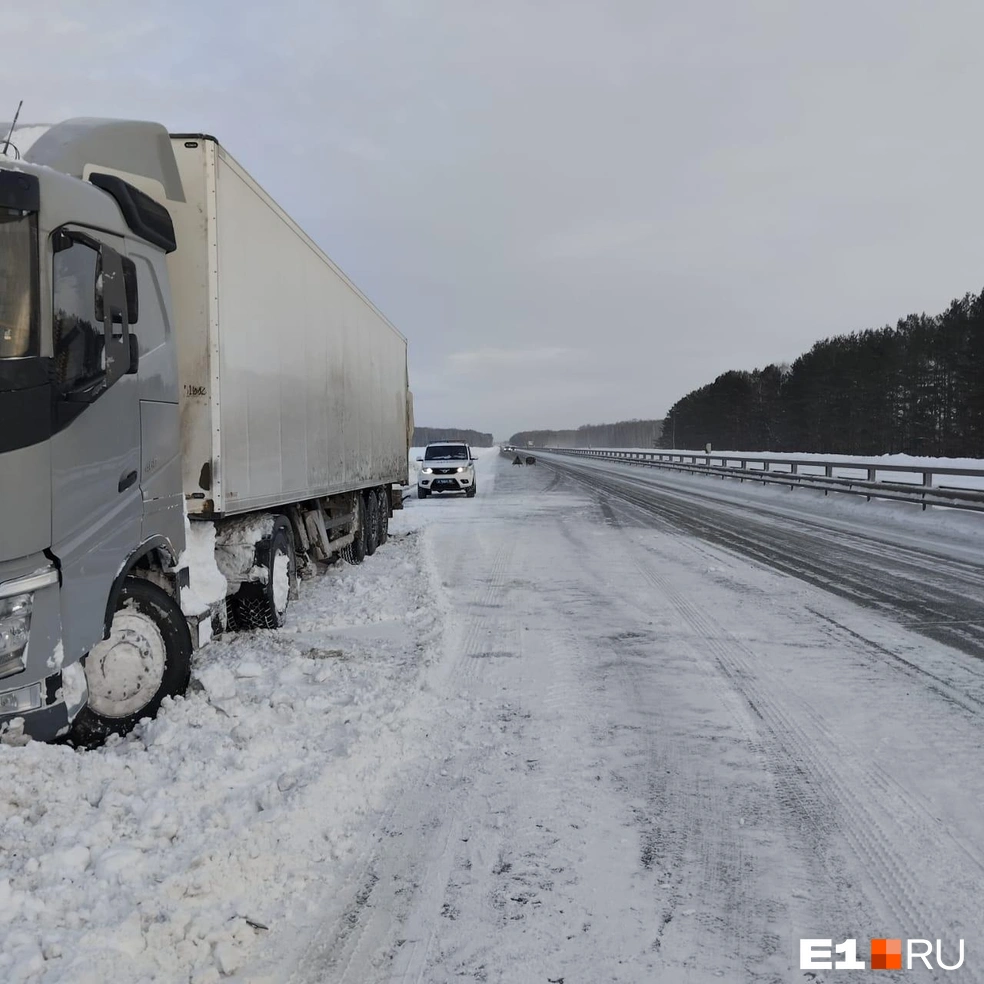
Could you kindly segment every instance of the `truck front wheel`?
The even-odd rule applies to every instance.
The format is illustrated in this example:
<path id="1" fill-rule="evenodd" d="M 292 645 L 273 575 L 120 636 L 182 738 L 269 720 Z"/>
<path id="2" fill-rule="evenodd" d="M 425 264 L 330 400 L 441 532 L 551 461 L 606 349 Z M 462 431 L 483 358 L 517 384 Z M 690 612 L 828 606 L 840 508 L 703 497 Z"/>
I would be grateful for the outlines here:
<path id="1" fill-rule="evenodd" d="M 74 720 L 71 741 L 78 746 L 91 747 L 100 746 L 110 734 L 126 735 L 142 718 L 155 716 L 164 698 L 185 693 L 190 677 L 192 646 L 188 625 L 178 605 L 164 589 L 144 578 L 130 577 L 124 581 L 108 638 L 98 643 L 84 659 L 84 668 L 89 695 L 87 705 Z"/>

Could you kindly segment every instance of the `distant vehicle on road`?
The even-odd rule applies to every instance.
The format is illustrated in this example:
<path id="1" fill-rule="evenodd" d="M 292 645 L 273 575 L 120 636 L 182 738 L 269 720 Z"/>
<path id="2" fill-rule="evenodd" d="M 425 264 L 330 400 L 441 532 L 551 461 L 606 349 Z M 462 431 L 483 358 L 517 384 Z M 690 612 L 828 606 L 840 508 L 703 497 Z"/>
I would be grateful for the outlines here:
<path id="1" fill-rule="evenodd" d="M 423 457 L 416 460 L 422 464 L 418 482 L 418 498 L 427 498 L 431 493 L 464 492 L 469 497 L 474 497 L 477 492 L 474 463 L 475 458 L 469 445 L 463 442 L 441 442 L 427 445 Z"/>

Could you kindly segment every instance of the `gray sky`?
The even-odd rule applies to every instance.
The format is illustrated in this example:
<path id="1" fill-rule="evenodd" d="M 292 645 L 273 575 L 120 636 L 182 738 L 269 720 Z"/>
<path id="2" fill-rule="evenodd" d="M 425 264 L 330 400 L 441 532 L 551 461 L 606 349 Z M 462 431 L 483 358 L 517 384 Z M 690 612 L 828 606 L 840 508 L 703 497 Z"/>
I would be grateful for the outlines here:
<path id="1" fill-rule="evenodd" d="M 24 98 L 23 120 L 42 123 L 83 114 L 157 119 L 172 129 L 213 132 L 408 336 L 418 425 L 474 427 L 504 437 L 518 430 L 662 415 L 677 398 L 723 371 L 792 359 L 821 336 L 888 323 L 913 310 L 936 313 L 955 296 L 984 287 L 984 133 L 980 126 L 984 5 L 977 0 L 829 0 L 662 2 L 655 0 L 286 0 L 262 4 L 245 1 L 38 0 L 32 9 L 0 9 L 2 119 Z"/>

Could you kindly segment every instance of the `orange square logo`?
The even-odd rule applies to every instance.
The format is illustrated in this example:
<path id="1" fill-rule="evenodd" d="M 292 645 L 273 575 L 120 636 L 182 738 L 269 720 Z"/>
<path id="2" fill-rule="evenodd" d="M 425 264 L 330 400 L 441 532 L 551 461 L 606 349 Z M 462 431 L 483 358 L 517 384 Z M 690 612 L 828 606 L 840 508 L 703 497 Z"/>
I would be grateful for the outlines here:
<path id="1" fill-rule="evenodd" d="M 871 969 L 885 970 L 896 969 L 902 969 L 902 939 L 871 939 L 870 944 Z"/>

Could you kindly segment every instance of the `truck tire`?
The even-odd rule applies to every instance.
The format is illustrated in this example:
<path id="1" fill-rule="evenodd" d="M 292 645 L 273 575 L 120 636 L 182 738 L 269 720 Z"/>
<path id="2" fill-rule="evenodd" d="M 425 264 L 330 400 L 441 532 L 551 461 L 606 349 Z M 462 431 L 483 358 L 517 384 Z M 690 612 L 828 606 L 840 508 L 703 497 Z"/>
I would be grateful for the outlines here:
<path id="1" fill-rule="evenodd" d="M 89 693 L 88 702 L 75 719 L 69 739 L 75 746 L 89 748 L 100 746 L 111 734 L 125 735 L 143 718 L 154 717 L 165 697 L 181 695 L 186 691 L 190 678 L 192 643 L 188 625 L 178 605 L 163 588 L 143 578 L 129 576 L 123 583 L 108 639 L 99 642 L 84 659 L 84 667 Z"/>
<path id="2" fill-rule="evenodd" d="M 296 562 L 292 530 L 286 517 L 277 516 L 270 537 L 258 543 L 256 550 L 256 566 L 265 569 L 265 581 L 244 582 L 232 600 L 236 626 L 245 629 L 275 629 L 283 626 L 296 578 Z"/>
<path id="3" fill-rule="evenodd" d="M 388 539 L 389 507 L 388 488 L 381 488 L 377 490 L 377 495 L 379 507 L 379 531 L 378 542 L 381 546 L 386 543 Z"/>
<path id="4" fill-rule="evenodd" d="M 364 494 L 365 506 L 366 526 L 365 541 L 366 555 L 371 556 L 375 553 L 379 545 L 379 501 L 374 489 L 370 489 Z"/>
<path id="5" fill-rule="evenodd" d="M 358 514 L 358 529 L 355 534 L 355 538 L 351 544 L 343 550 L 342 557 L 350 564 L 356 565 L 362 563 L 366 555 L 366 511 L 365 499 L 361 494 L 357 494 L 356 498 Z"/>

